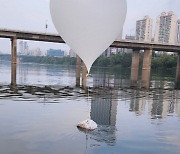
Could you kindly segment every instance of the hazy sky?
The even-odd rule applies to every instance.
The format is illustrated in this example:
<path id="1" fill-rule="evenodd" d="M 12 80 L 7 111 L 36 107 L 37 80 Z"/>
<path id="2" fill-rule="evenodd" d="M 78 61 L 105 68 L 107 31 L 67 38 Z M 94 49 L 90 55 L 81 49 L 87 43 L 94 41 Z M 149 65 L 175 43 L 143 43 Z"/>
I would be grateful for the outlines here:
<path id="1" fill-rule="evenodd" d="M 47 32 L 50 33 L 57 33 L 55 29 L 50 16 L 49 5 L 49 0 L 0 0 L 0 28 L 13 29 L 20 30 L 24 30 L 40 32 L 45 32 L 45 24 L 48 23 L 48 27 Z M 153 18 L 154 25 L 156 17 L 162 12 L 173 11 L 180 19 L 180 0 L 127 0 L 128 5 L 128 9 L 126 21 L 124 27 L 123 35 L 133 35 L 135 32 L 136 20 L 143 18 L 143 16 L 148 15 Z M 64 45 L 57 44 L 51 43 L 47 43 L 37 42 L 27 41 L 31 49 L 39 47 L 44 50 L 51 48 L 58 48 L 69 49 Z M 10 53 L 10 43 L 9 39 L 0 39 L 0 51 Z"/>

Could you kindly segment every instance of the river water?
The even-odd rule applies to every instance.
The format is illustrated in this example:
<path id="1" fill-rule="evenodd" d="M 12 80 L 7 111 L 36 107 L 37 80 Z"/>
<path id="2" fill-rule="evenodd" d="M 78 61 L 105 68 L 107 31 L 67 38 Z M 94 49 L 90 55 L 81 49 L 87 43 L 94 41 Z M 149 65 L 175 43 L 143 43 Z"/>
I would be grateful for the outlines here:
<path id="1" fill-rule="evenodd" d="M 93 68 L 91 77 L 88 77 L 88 84 L 89 88 L 85 90 L 75 87 L 75 67 L 52 65 L 26 64 L 18 64 L 17 67 L 16 85 L 11 85 L 11 67 L 10 63 L 0 61 L 0 154 L 80 154 L 117 154 L 121 153 L 150 154 L 180 154 L 180 91 L 174 89 L 175 70 L 153 70 L 151 78 L 150 90 L 141 90 L 140 88 L 130 89 L 130 68 Z M 76 125 L 87 118 L 91 118 L 98 124 L 98 128 L 92 132 L 87 132 L 77 129 Z"/>

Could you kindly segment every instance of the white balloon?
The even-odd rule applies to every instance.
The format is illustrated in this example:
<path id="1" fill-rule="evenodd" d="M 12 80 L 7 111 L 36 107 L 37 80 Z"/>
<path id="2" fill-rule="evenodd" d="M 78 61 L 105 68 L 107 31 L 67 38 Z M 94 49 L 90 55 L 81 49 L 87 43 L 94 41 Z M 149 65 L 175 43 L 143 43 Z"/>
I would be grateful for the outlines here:
<path id="1" fill-rule="evenodd" d="M 127 4 L 126 0 L 50 0 L 50 9 L 53 22 L 59 34 L 63 39 L 70 47 L 84 62 L 89 72 L 91 67 L 94 62 L 102 53 L 104 51 L 111 45 L 122 31 L 124 23 L 126 16 L 127 8 Z"/>

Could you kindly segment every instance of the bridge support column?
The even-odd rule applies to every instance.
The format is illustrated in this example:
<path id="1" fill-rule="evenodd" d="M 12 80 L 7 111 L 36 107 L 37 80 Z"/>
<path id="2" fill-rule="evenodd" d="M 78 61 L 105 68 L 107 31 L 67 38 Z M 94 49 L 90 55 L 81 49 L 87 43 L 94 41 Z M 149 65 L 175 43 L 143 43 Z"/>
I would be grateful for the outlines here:
<path id="1" fill-rule="evenodd" d="M 12 38 L 11 41 L 11 63 L 17 63 L 17 39 L 16 38 Z"/>
<path id="2" fill-rule="evenodd" d="M 77 57 L 76 68 L 76 86 L 80 87 L 78 86 L 80 86 L 80 80 L 81 66 L 81 59 L 78 55 Z"/>
<path id="3" fill-rule="evenodd" d="M 11 63 L 11 85 L 13 89 L 13 92 L 16 88 L 15 89 L 16 86 L 16 80 L 17 68 L 17 64 L 15 63 Z"/>
<path id="4" fill-rule="evenodd" d="M 142 86 L 140 87 L 148 89 L 149 88 L 150 80 L 151 67 L 152 57 L 152 50 L 145 50 L 144 53 L 143 61 L 142 76 Z"/>
<path id="5" fill-rule="evenodd" d="M 138 76 L 139 74 L 138 75 L 139 71 L 139 50 L 133 50 L 132 58 L 131 71 L 131 85 L 132 87 L 136 87 L 137 85 Z"/>
<path id="6" fill-rule="evenodd" d="M 86 89 L 87 75 L 88 72 L 86 66 L 84 62 L 83 61 L 82 68 L 82 86 L 85 90 Z"/>
<path id="7" fill-rule="evenodd" d="M 179 89 L 180 89 L 180 54 L 178 54 L 177 61 L 176 75 L 176 88 Z"/>
<path id="8" fill-rule="evenodd" d="M 11 84 L 12 86 L 16 86 L 16 69 L 17 65 L 16 67 L 17 59 L 17 39 L 16 38 L 12 38 L 11 41 Z"/>

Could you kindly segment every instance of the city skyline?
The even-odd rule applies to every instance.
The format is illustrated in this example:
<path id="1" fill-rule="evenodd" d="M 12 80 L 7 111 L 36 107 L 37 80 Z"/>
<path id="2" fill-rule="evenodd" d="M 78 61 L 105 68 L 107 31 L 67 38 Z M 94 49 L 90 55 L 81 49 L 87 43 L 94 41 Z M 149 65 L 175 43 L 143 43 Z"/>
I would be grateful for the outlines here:
<path id="1" fill-rule="evenodd" d="M 0 8 L 0 28 L 23 30 L 52 33 L 57 33 L 51 20 L 49 9 L 49 0 L 39 0 L 37 1 L 33 0 L 29 1 L 17 0 L 12 1 L 8 0 L 0 0 L 1 5 Z M 154 36 L 154 32 L 156 17 L 159 16 L 162 12 L 166 12 L 173 11 L 176 15 L 178 20 L 180 17 L 180 12 L 178 9 L 178 4 L 180 4 L 178 0 L 171 1 L 171 0 L 158 0 L 158 4 L 156 0 L 150 0 L 146 1 L 140 0 L 132 1 L 134 0 L 127 0 L 128 6 L 127 16 L 126 21 L 124 27 L 123 36 L 128 35 L 135 35 L 136 29 L 136 21 L 142 18 L 148 14 L 153 20 L 153 32 L 152 36 Z M 56 48 L 54 49 L 60 48 L 64 50 L 69 50 L 69 48 L 65 45 L 56 44 L 40 42 L 34 42 L 28 41 L 30 49 L 33 48 L 40 47 L 44 51 L 50 48 Z M 0 39 L 1 46 L 0 51 L 10 53 L 10 41 L 7 39 Z M 46 30 L 46 24 L 48 24 L 48 28 Z"/>

